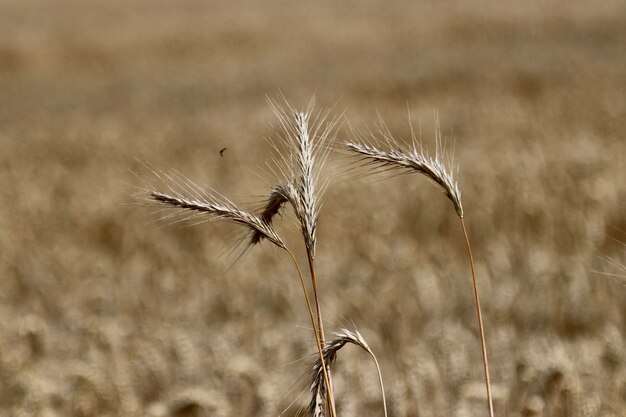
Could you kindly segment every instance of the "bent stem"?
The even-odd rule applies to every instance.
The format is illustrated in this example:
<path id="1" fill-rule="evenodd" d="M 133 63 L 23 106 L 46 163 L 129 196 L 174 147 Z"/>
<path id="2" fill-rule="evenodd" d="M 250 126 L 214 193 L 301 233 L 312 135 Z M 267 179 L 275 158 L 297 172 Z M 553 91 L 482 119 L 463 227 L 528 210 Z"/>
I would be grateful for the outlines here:
<path id="1" fill-rule="evenodd" d="M 464 221 L 463 216 L 459 216 L 460 218 L 468 253 L 471 268 L 473 284 L 474 296 L 477 314 L 480 336 L 482 350 L 485 379 L 489 412 L 489 417 L 494 417 L 493 405 L 490 380 L 489 371 L 487 352 L 485 340 L 483 323 L 478 292 L 474 263 L 469 239 Z"/>
<path id="2" fill-rule="evenodd" d="M 317 321 L 317 329 L 321 346 L 326 347 L 324 330 L 322 317 L 320 304 L 318 298 L 316 275 L 314 259 L 308 250 L 307 254 L 312 284 L 316 309 Z M 332 415 L 336 415 L 336 408 L 333 395 L 332 397 L 333 388 L 332 383 L 331 365 L 329 364 L 327 370 L 327 379 L 326 384 L 329 395 L 327 397 L 328 406 Z"/>
<path id="3" fill-rule="evenodd" d="M 328 370 L 325 363 L 322 345 L 318 331 L 316 326 L 311 303 L 304 281 L 301 269 L 293 253 L 288 248 L 284 248 L 290 256 L 297 270 L 307 305 L 307 307 L 315 336 L 318 352 L 322 366 L 324 380 L 327 390 L 329 402 L 333 405 L 330 409 L 331 417 L 337 417 L 334 409 L 334 399 L 332 391 L 330 389 L 330 379 Z M 313 291 L 316 292 L 315 286 Z M 317 307 L 319 307 L 318 303 Z"/>

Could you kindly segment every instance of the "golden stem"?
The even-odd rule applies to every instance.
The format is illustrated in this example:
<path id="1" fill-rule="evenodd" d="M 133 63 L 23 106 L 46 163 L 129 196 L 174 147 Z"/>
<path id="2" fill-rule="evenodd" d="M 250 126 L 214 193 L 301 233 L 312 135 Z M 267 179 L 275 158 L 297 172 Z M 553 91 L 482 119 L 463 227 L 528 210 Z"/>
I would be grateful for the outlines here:
<path id="1" fill-rule="evenodd" d="M 320 342 L 322 346 L 325 346 L 325 337 L 322 317 L 320 304 L 318 298 L 316 275 L 314 260 L 309 252 L 307 251 L 308 260 L 312 283 L 318 325 L 317 326 Z M 332 414 L 336 415 L 336 409 L 333 396 L 329 395 L 327 398 L 328 406 Z M 333 392 L 332 377 L 330 366 L 329 363 L 328 371 L 327 392 Z"/>
<path id="2" fill-rule="evenodd" d="M 294 255 L 286 246 L 285 249 L 290 256 L 297 270 L 303 291 L 307 305 L 307 307 L 313 328 L 318 351 L 322 367 L 324 381 L 327 388 L 330 386 L 329 381 L 329 377 L 324 358 L 323 351 L 316 325 L 310 300 L 304 281 L 301 269 Z M 327 394 L 331 403 L 334 403 L 332 392 L 327 389 Z M 333 409 L 330 409 L 331 417 L 337 417 Z"/>
<path id="3" fill-rule="evenodd" d="M 474 295 L 479 327 L 481 344 L 482 350 L 485 379 L 489 412 L 489 417 L 494 417 L 493 405 L 490 380 L 489 371 L 487 352 L 485 340 L 483 323 L 478 292 L 474 263 L 469 239 L 463 217 L 460 216 L 461 223 L 468 252 L 472 275 Z"/>

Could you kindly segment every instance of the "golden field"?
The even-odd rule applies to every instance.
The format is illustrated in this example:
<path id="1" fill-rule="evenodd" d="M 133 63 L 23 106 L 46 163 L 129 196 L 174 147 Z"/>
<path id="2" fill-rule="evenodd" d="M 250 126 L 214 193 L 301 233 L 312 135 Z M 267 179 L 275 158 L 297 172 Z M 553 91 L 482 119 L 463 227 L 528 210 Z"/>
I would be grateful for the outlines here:
<path id="1" fill-rule="evenodd" d="M 477 264 L 497 416 L 622 416 L 626 414 L 626 9 L 622 2 L 402 1 L 285 2 L 3 0 L 0 9 L 0 416 L 297 416 L 308 402 L 308 372 L 316 350 L 297 278 L 288 258 L 265 242 L 237 260 L 228 249 L 239 237 L 237 226 L 209 223 L 195 227 L 156 221 L 165 214 L 134 204 L 134 186 L 142 184 L 129 170 L 151 178 L 142 160 L 161 170 L 176 169 L 198 183 L 210 185 L 247 207 L 258 207 L 272 184 L 265 165 L 270 158 L 274 119 L 265 96 L 303 106 L 315 95 L 318 109 L 332 106 L 348 120 L 337 133 L 337 144 L 352 138 L 349 127 L 372 129 L 379 114 L 398 138 L 410 135 L 408 112 L 426 144 L 434 152 L 435 111 L 449 149 L 454 149 L 467 222 Z M 322 305 L 327 329 L 358 328 L 380 359 L 391 416 L 483 416 L 487 414 L 470 275 L 458 219 L 444 195 L 420 176 L 363 178 L 345 167 L 355 161 L 338 151 L 325 172 L 331 181 L 320 218 L 317 254 Z M 374 365 L 366 354 L 353 347 L 341 351 L 334 374 L 339 416 L 382 416 L 382 408 Z M 276 226 L 307 263 L 294 223 L 286 218 Z"/>

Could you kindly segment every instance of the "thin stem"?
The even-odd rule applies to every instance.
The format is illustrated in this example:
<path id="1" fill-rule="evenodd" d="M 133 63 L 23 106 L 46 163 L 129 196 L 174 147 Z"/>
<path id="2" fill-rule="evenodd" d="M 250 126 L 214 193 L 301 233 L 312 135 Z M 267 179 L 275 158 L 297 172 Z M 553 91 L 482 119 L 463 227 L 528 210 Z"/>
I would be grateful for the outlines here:
<path id="1" fill-rule="evenodd" d="M 375 363 L 377 369 L 382 395 L 384 411 L 384 417 L 388 416 L 387 408 L 386 399 L 383 380 L 382 375 L 379 364 L 375 355 L 370 351 L 370 353 Z"/>
<path id="2" fill-rule="evenodd" d="M 315 322 L 312 306 L 310 300 L 304 281 L 301 269 L 293 253 L 288 248 L 284 248 L 290 256 L 297 270 L 303 291 L 307 305 L 307 307 L 313 328 L 318 351 L 322 367 L 324 379 L 327 389 L 327 394 L 331 404 L 334 404 L 334 399 L 332 393 L 327 387 L 330 387 L 328 371 L 325 363 L 322 346 Z M 332 417 L 336 417 L 335 411 L 331 408 L 330 412 Z"/>
<path id="3" fill-rule="evenodd" d="M 489 411 L 489 416 L 494 417 L 493 405 L 490 380 L 489 371 L 487 352 L 485 340 L 483 323 L 478 292 L 474 263 L 469 239 L 463 217 L 461 215 L 460 219 L 467 247 L 472 275 L 474 295 L 479 327 L 482 351 L 486 386 Z"/>
<path id="4" fill-rule="evenodd" d="M 318 298 L 316 275 L 314 260 L 309 251 L 307 251 L 308 260 L 312 283 L 318 325 L 317 326 L 320 342 L 322 346 L 325 346 L 325 337 L 322 317 L 320 304 Z M 327 392 L 333 392 L 331 366 L 329 363 L 327 373 L 328 371 Z M 332 414 L 336 415 L 336 408 L 333 397 L 330 394 L 327 398 L 328 406 L 332 413 Z"/>
<path id="5" fill-rule="evenodd" d="M 323 346 L 325 343 L 325 339 L 323 323 L 322 318 L 320 305 L 318 299 L 317 285 L 315 268 L 314 261 L 308 253 L 308 260 L 311 277 L 314 296 L 314 300 L 316 305 L 316 311 L 317 319 L 318 327 L 317 325 L 320 341 Z"/>

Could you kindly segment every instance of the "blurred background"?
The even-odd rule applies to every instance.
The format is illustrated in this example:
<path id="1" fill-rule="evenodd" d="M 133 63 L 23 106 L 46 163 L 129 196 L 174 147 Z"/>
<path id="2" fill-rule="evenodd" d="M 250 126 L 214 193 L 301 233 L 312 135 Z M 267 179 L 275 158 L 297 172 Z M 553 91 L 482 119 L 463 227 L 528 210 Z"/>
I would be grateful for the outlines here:
<path id="1" fill-rule="evenodd" d="M 455 152 L 470 237 L 474 245 L 491 365 L 497 416 L 623 416 L 626 412 L 626 168 L 626 8 L 623 2 L 401 1 L 287 2 L 1 0 L 0 13 L 0 415 L 15 416 L 297 416 L 308 401 L 308 369 L 316 351 L 297 279 L 288 257 L 265 242 L 235 262 L 227 250 L 239 235 L 237 227 L 212 223 L 196 227 L 155 224 L 153 210 L 134 206 L 130 194 L 140 182 L 129 170 L 150 177 L 141 160 L 163 170 L 177 169 L 198 183 L 210 185 L 250 208 L 262 201 L 273 178 L 263 173 L 272 150 L 264 138 L 272 135 L 274 119 L 265 98 L 283 95 L 296 107 L 304 107 L 315 93 L 318 109 L 333 106 L 356 128 L 371 129 L 379 113 L 397 137 L 409 136 L 408 112 L 421 129 L 423 142 L 434 152 L 435 112 L 439 114 L 442 135 Z M 328 330 L 357 327 L 380 359 L 392 416 L 486 416 L 482 367 L 469 270 L 458 219 L 446 198 L 423 178 L 411 175 L 376 181 L 343 174 L 350 158 L 339 154 L 326 172 L 332 181 L 321 214 L 317 253 L 324 316 Z M 334 375 L 340 416 L 381 416 L 382 410 L 374 365 L 364 352 L 349 347 L 341 350 Z M 276 226 L 305 261 L 301 243 L 289 219 Z M 346 125 L 336 133 L 339 142 L 351 138 Z"/>

